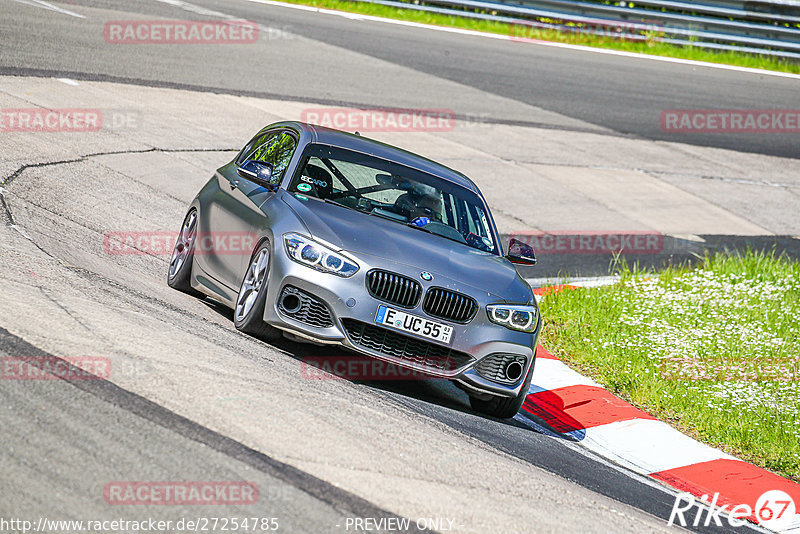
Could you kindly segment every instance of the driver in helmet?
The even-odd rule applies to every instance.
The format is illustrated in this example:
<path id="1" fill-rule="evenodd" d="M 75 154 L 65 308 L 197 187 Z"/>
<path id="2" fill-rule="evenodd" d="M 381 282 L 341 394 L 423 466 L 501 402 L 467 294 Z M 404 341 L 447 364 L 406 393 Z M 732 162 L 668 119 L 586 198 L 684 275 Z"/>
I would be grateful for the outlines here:
<path id="1" fill-rule="evenodd" d="M 442 201 L 437 188 L 423 184 L 417 183 L 410 188 L 408 192 L 398 197 L 395 203 L 395 208 L 401 213 L 407 217 L 411 223 L 419 226 L 423 226 L 432 221 L 441 222 Z"/>

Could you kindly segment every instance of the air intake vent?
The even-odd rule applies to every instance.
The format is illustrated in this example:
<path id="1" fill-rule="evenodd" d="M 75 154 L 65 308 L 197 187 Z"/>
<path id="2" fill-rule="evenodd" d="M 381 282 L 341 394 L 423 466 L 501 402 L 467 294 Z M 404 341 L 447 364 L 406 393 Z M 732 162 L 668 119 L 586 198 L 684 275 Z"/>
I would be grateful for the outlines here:
<path id="1" fill-rule="evenodd" d="M 469 296 L 442 288 L 435 287 L 428 290 L 423 303 L 423 310 L 429 315 L 439 318 L 455 322 L 464 323 L 469 322 L 474 316 L 479 308 L 476 301 Z"/>
<path id="2" fill-rule="evenodd" d="M 286 315 L 300 322 L 319 328 L 329 328 L 334 326 L 330 313 L 325 305 L 314 296 L 299 289 L 292 286 L 286 286 L 283 290 L 279 299 L 279 309 Z"/>
<path id="3" fill-rule="evenodd" d="M 367 275 L 367 287 L 370 295 L 377 299 L 403 307 L 408 308 L 413 308 L 418 304 L 422 291 L 421 285 L 416 281 L 412 279 L 398 274 L 380 270 L 372 270 Z"/>
<path id="4" fill-rule="evenodd" d="M 451 349 L 447 347 L 421 340 L 375 325 L 352 319 L 346 318 L 342 320 L 346 333 L 353 344 L 379 353 L 386 356 L 430 369 L 434 373 L 452 373 L 471 362 L 473 358 L 468 354 Z"/>
<path id="5" fill-rule="evenodd" d="M 523 355 L 504 353 L 493 353 L 483 359 L 475 365 L 475 370 L 482 376 L 487 379 L 504 384 L 515 384 L 519 382 L 521 375 L 517 375 L 508 368 L 518 363 L 519 372 L 524 369 L 527 360 Z"/>

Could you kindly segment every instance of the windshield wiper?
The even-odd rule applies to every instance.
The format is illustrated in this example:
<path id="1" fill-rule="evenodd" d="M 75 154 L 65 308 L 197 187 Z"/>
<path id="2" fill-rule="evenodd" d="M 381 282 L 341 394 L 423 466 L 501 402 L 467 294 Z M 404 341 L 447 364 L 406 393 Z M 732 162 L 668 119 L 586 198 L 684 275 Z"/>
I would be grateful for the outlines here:
<path id="1" fill-rule="evenodd" d="M 433 232 L 425 227 L 416 225 L 412 223 L 406 223 L 406 226 L 419 230 L 423 231 L 430 234 L 436 235 L 440 235 L 440 234 Z"/>
<path id="2" fill-rule="evenodd" d="M 445 238 L 453 241 L 459 243 L 469 246 L 463 238 L 459 239 L 447 235 L 442 233 L 432 231 L 428 229 L 423 226 L 418 226 L 411 223 L 406 223 L 407 227 L 416 229 L 427 233 Z"/>
<path id="3" fill-rule="evenodd" d="M 328 198 L 324 198 L 324 202 L 342 207 L 348 209 L 355 209 L 351 207 Z"/>

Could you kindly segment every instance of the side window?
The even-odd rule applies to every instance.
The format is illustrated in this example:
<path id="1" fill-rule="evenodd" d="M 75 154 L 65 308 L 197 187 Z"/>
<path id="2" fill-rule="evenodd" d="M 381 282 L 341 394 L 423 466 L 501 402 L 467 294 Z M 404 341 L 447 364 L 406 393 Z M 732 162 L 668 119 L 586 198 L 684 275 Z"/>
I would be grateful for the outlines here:
<path id="1" fill-rule="evenodd" d="M 277 134 L 273 130 L 268 132 L 259 134 L 252 139 L 251 140 L 240 153 L 235 162 L 237 166 L 243 164 L 253 152 L 255 148 L 262 145 L 270 138 Z"/>
<path id="2" fill-rule="evenodd" d="M 273 167 L 273 182 L 278 182 L 282 179 L 296 147 L 296 143 L 293 137 L 285 132 L 279 132 L 271 137 L 264 143 L 257 147 L 246 159 L 259 161 L 271 164 Z"/>

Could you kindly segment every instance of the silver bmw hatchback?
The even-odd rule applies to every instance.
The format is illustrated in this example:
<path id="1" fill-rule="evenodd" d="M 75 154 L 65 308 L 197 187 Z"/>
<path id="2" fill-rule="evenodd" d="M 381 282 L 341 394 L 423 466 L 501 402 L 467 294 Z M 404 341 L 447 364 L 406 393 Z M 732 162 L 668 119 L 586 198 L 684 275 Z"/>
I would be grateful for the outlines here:
<path id="1" fill-rule="evenodd" d="M 169 264 L 168 285 L 196 296 L 209 296 L 233 309 L 235 328 L 268 341 L 283 335 L 295 340 L 337 345 L 433 377 L 449 379 L 466 392 L 475 411 L 499 418 L 512 417 L 519 409 L 530 386 L 541 319 L 531 288 L 521 277 L 512 263 L 533 265 L 535 258 L 531 247 L 512 239 L 505 254 L 489 209 L 476 185 L 463 174 L 404 150 L 353 134 L 297 122 L 281 122 L 263 128 L 231 162 L 219 168 L 190 204 Z"/>

